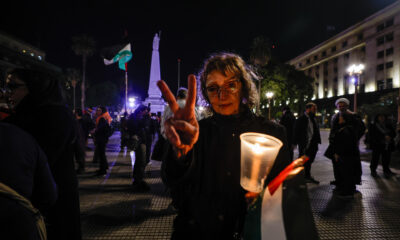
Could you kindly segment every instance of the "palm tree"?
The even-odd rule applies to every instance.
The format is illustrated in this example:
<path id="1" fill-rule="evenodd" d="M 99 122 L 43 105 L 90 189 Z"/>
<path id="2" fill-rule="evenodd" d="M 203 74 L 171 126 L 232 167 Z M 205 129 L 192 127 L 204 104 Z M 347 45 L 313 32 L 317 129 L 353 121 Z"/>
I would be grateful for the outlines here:
<path id="1" fill-rule="evenodd" d="M 95 42 L 93 38 L 87 35 L 82 35 L 78 36 L 74 36 L 72 39 L 72 49 L 76 55 L 81 56 L 82 56 L 82 73 L 81 94 L 81 107 L 83 111 L 85 108 L 85 93 L 86 77 L 85 79 L 86 71 L 86 66 L 87 58 L 93 55 L 95 51 Z"/>
<path id="2" fill-rule="evenodd" d="M 66 76 L 67 84 L 71 86 L 73 89 L 73 108 L 75 112 L 76 106 L 76 84 L 81 81 L 81 79 L 80 74 L 78 70 L 73 68 L 70 68 L 66 69 Z"/>
<path id="3" fill-rule="evenodd" d="M 260 67 L 267 65 L 271 57 L 271 42 L 269 39 L 262 36 L 257 36 L 253 41 L 251 46 L 250 57 L 250 61 L 253 65 L 255 69 L 256 73 L 258 72 Z M 259 98 L 257 109 L 258 113 L 260 111 L 261 91 L 261 82 L 262 78 L 259 78 L 258 83 Z"/>

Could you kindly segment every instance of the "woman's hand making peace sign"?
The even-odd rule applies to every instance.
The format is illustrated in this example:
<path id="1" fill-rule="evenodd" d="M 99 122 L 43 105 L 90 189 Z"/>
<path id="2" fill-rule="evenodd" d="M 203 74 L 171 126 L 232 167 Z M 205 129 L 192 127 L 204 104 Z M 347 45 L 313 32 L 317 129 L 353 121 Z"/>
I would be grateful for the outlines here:
<path id="1" fill-rule="evenodd" d="M 169 141 L 173 146 L 177 156 L 179 158 L 187 154 L 191 150 L 198 139 L 199 133 L 199 126 L 195 114 L 196 90 L 196 77 L 192 74 L 188 76 L 188 94 L 186 100 L 186 104 L 184 108 L 180 108 L 174 96 L 165 82 L 161 80 L 157 82 L 158 87 L 168 103 L 174 116 L 166 121 L 164 126 L 166 135 Z"/>

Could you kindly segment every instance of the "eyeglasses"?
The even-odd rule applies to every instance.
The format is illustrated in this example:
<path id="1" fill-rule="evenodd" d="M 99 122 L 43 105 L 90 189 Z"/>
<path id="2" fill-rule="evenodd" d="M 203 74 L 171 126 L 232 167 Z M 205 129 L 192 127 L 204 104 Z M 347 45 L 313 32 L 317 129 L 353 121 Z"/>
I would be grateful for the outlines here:
<path id="1" fill-rule="evenodd" d="M 236 93 L 239 89 L 239 85 L 240 81 L 239 80 L 235 80 L 227 83 L 222 86 L 221 87 L 217 85 L 213 85 L 206 87 L 206 90 L 209 97 L 213 97 L 218 96 L 222 92 L 225 94 L 232 94 Z"/>

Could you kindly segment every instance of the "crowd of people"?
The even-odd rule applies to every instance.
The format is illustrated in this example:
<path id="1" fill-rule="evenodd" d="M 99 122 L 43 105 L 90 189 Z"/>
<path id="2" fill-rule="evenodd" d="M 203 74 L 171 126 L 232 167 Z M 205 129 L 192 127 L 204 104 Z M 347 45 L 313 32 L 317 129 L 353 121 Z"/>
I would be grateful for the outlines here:
<path id="1" fill-rule="evenodd" d="M 265 182 L 265 186 L 294 160 L 294 149 L 298 147 L 299 158 L 306 156 L 308 160 L 304 165 L 304 172 L 284 188 L 283 194 L 286 200 L 283 209 L 291 209 L 299 200 L 308 203 L 307 195 L 296 196 L 302 183 L 320 184 L 312 175 L 312 166 L 321 143 L 320 124 L 316 118 L 317 106 L 314 102 L 306 103 L 304 112 L 297 119 L 287 105 L 283 109 L 283 114 L 279 124 L 260 116 L 252 111 L 259 101 L 254 81 L 256 76 L 239 55 L 228 53 L 219 53 L 208 58 L 198 76 L 199 86 L 195 75 L 188 76 L 188 88 L 180 88 L 174 96 L 164 81 L 159 81 L 158 86 L 168 104 L 163 114 L 151 114 L 151 106 L 139 105 L 131 115 L 125 112 L 120 121 L 120 151 L 134 151 L 135 157 L 132 175 L 132 191 L 137 192 L 149 191 L 150 187 L 145 180 L 145 169 L 151 158 L 162 162 L 161 173 L 163 182 L 170 192 L 173 207 L 177 211 L 172 239 L 238 239 L 245 234 L 243 230 L 245 223 L 248 201 L 245 190 L 240 186 L 240 134 L 247 132 L 264 133 L 278 138 L 283 144 Z M 5 214 L 0 217 L 1 229 L 26 239 L 39 239 L 45 235 L 50 239 L 81 239 L 80 211 L 77 175 L 86 172 L 86 151 L 90 149 L 88 143 L 89 136 L 93 138 L 94 148 L 93 163 L 99 164 L 95 176 L 102 176 L 109 173 L 106 146 L 114 131 L 111 127 L 113 120 L 106 107 L 70 110 L 66 103 L 56 74 L 43 70 L 15 69 L 9 72 L 7 80 L 9 112 L 2 112 L 0 126 L 0 149 L 2 153 L 0 173 L 0 205 Z M 351 197 L 357 193 L 356 186 L 360 184 L 362 175 L 359 142 L 368 127 L 368 142 L 372 150 L 371 175 L 378 178 L 377 168 L 380 157 L 385 177 L 390 177 L 394 174 L 390 169 L 391 152 L 395 149 L 395 130 L 384 114 L 378 114 L 369 126 L 365 126 L 359 115 L 349 110 L 350 100 L 341 97 L 335 104 L 339 112 L 332 117 L 330 125 L 329 146 L 324 155 L 332 161 L 334 180 L 330 183 L 336 185 L 335 194 L 339 197 Z M 292 226 L 295 220 L 305 227 L 296 227 L 291 234 L 314 239 L 317 235 L 314 227 L 310 226 L 311 209 L 307 207 L 297 211 L 298 217 L 289 218 L 285 224 Z M 198 89 L 208 105 L 207 117 L 203 117 L 195 108 Z M 10 204 L 17 198 L 19 205 Z"/>

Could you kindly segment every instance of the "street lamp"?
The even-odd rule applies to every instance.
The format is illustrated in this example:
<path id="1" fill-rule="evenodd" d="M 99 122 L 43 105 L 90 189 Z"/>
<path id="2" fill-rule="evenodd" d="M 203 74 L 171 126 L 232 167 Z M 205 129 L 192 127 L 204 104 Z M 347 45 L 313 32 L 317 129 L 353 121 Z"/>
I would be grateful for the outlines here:
<path id="1" fill-rule="evenodd" d="M 271 103 L 270 103 L 272 98 L 274 94 L 273 92 L 268 92 L 267 91 L 266 96 L 268 100 L 268 118 L 270 121 L 270 114 L 271 110 L 270 112 L 271 108 Z"/>
<path id="2" fill-rule="evenodd" d="M 347 70 L 350 76 L 355 76 L 352 80 L 354 84 L 355 88 L 354 93 L 354 112 L 357 112 L 357 89 L 358 83 L 360 79 L 360 74 L 361 76 L 363 69 L 364 71 L 364 65 L 362 64 L 357 64 L 359 65 L 353 64 Z"/>

